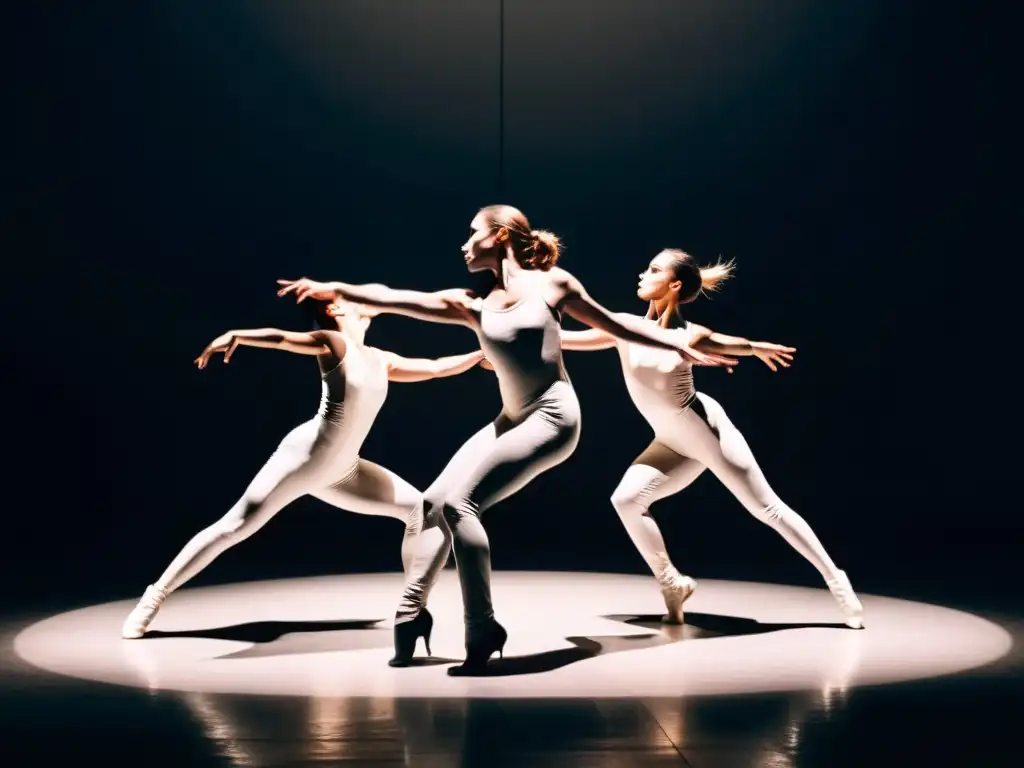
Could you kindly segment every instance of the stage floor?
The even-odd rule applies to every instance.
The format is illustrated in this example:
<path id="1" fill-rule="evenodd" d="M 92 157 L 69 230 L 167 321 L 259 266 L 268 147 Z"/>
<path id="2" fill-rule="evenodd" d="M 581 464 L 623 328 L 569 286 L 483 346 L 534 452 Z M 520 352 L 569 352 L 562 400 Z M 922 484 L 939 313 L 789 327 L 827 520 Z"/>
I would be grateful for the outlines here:
<path id="1" fill-rule="evenodd" d="M 8 627 L 5 640 L 4 718 L 35 733 L 84 706 L 76 721 L 87 745 L 66 754 L 93 754 L 110 765 L 134 754 L 152 764 L 294 765 L 325 761 L 380 765 L 617 765 L 764 766 L 872 764 L 894 753 L 931 756 L 929 765 L 959 765 L 952 744 L 981 713 L 969 691 L 986 687 L 985 708 L 1003 702 L 991 715 L 1009 718 L 1020 697 L 1000 698 L 999 690 L 1020 690 L 1020 656 L 1016 625 L 942 606 L 865 594 L 865 630 L 848 629 L 826 589 L 704 579 L 687 606 L 685 627 L 662 626 L 660 593 L 650 577 L 589 573 L 495 572 L 494 595 L 497 616 L 510 631 L 504 659 L 495 659 L 486 677 L 452 678 L 445 671 L 462 658 L 461 598 L 455 573 L 446 570 L 430 598 L 435 624 L 431 657 L 408 669 L 390 669 L 391 617 L 401 585 L 400 574 L 351 575 L 235 584 L 182 590 L 169 599 L 145 639 L 121 640 L 118 630 L 134 599 L 85 607 Z M 990 737 L 970 748 L 972 765 L 1009 765 L 1010 751 Z M 57 744 L 44 744 L 4 765 L 37 761 Z M 873 725 L 835 738 L 858 718 Z M 29 748 L 16 737 L 0 749 Z M 883 733 L 895 741 L 884 747 L 877 742 Z M 858 714 L 857 703 L 878 702 Z"/>

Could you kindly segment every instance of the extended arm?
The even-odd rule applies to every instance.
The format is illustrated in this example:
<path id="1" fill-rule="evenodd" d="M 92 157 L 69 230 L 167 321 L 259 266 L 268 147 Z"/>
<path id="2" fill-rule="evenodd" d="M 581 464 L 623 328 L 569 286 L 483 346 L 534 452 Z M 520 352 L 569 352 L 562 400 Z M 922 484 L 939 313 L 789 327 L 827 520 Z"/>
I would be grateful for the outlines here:
<path id="1" fill-rule="evenodd" d="M 470 353 L 443 357 L 435 359 L 417 358 L 406 358 L 390 352 L 386 353 L 388 364 L 388 375 L 390 381 L 399 382 L 418 382 L 438 378 L 448 377 L 464 373 L 481 362 L 484 356 L 481 350 Z"/>
<path id="2" fill-rule="evenodd" d="M 224 352 L 224 363 L 228 362 L 238 346 L 250 346 L 281 350 L 299 354 L 316 355 L 334 354 L 339 360 L 344 358 L 345 350 L 345 342 L 341 336 L 323 331 L 305 332 L 292 332 L 273 328 L 234 330 L 221 335 L 209 344 L 195 361 L 196 365 L 201 369 L 205 368 L 211 356 L 219 352 Z"/>
<path id="3" fill-rule="evenodd" d="M 468 292 L 462 289 L 452 289 L 434 292 L 394 289 L 381 284 L 352 285 L 339 282 L 324 283 L 303 278 L 297 281 L 277 280 L 281 287 L 278 292 L 279 296 L 294 294 L 298 302 L 310 298 L 327 301 L 341 300 L 372 307 L 382 313 L 400 314 L 426 321 L 465 325 L 469 323 L 471 298 Z"/>
<path id="4" fill-rule="evenodd" d="M 576 351 L 594 351 L 612 348 L 616 342 L 615 337 L 608 334 L 604 331 L 592 328 L 584 331 L 562 331 L 561 336 L 561 346 L 563 350 Z"/>
<path id="5" fill-rule="evenodd" d="M 712 355 L 706 355 L 693 349 L 682 335 L 634 316 L 612 313 L 599 304 L 588 295 L 580 282 L 564 270 L 558 279 L 563 296 L 562 306 L 569 315 L 595 329 L 628 342 L 677 351 L 693 363 L 699 365 L 719 366 L 724 364 L 735 365 L 738 361 Z"/>
<path id="6" fill-rule="evenodd" d="M 767 342 L 751 341 L 745 338 L 714 332 L 705 327 L 694 324 L 694 332 L 691 342 L 692 346 L 700 351 L 718 355 L 739 356 L 756 356 L 773 371 L 777 371 L 776 364 L 786 368 L 790 366 L 795 348 Z"/>

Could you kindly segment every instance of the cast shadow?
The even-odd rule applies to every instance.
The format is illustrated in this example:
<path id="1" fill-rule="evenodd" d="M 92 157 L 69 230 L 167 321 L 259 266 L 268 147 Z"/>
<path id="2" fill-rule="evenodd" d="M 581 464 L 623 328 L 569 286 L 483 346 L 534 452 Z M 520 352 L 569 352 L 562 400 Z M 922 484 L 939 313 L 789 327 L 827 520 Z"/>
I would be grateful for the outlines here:
<path id="1" fill-rule="evenodd" d="M 541 652 L 522 656 L 492 658 L 485 668 L 468 672 L 459 667 L 451 671 L 452 676 L 481 677 L 501 677 L 534 674 L 548 672 L 601 655 L 640 650 L 676 642 L 680 639 L 658 633 L 652 634 L 621 636 L 616 635 L 585 637 L 578 636 L 565 638 L 575 647 Z"/>
<path id="2" fill-rule="evenodd" d="M 250 622 L 221 627 L 174 631 L 149 630 L 143 638 L 193 638 L 226 640 L 258 644 L 274 642 L 283 636 L 294 633 L 315 633 L 336 631 L 378 629 L 377 625 L 383 620 L 341 620 L 337 621 L 272 621 Z"/>
<path id="3" fill-rule="evenodd" d="M 794 629 L 821 628 L 850 630 L 848 626 L 840 622 L 814 622 L 764 623 L 750 618 L 727 615 L 692 612 L 685 612 L 684 617 L 684 626 L 700 630 L 701 634 L 692 637 L 697 640 L 700 636 L 740 636 L 760 634 Z M 681 627 L 661 624 L 661 615 L 641 615 L 637 616 L 619 615 L 609 615 L 604 618 L 648 629 L 659 627 L 678 631 Z"/>

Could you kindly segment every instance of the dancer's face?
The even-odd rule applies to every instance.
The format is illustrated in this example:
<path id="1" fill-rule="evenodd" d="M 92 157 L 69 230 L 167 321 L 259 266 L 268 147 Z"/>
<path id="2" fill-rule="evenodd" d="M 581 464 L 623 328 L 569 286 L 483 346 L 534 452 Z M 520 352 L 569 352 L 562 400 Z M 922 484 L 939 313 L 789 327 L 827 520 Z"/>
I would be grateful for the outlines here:
<path id="1" fill-rule="evenodd" d="M 660 301 L 673 295 L 677 297 L 681 287 L 681 281 L 677 280 L 672 268 L 672 256 L 662 253 L 657 256 L 651 261 L 646 270 L 640 273 L 637 294 L 640 299 L 647 301 Z"/>
<path id="2" fill-rule="evenodd" d="M 478 214 L 472 221 L 470 227 L 471 231 L 469 238 L 462 247 L 467 268 L 471 272 L 476 272 L 488 270 L 496 270 L 500 260 L 500 250 L 496 235 L 492 230 L 491 224 L 482 214 Z"/>
<path id="3" fill-rule="evenodd" d="M 372 309 L 341 301 L 337 301 L 328 307 L 328 312 L 334 319 L 339 331 L 356 335 L 364 334 L 370 323 L 372 317 L 376 314 Z"/>

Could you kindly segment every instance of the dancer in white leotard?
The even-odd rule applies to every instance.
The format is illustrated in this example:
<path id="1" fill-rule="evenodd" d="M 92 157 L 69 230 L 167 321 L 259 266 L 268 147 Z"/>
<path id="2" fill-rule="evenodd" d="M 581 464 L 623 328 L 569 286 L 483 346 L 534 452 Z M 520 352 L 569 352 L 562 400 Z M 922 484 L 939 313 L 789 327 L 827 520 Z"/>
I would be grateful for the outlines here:
<path id="1" fill-rule="evenodd" d="M 652 345 L 706 366 L 737 362 L 695 352 L 682 336 L 641 319 L 613 315 L 594 301 L 572 275 L 554 266 L 558 256 L 558 240 L 551 233 L 533 230 L 522 212 L 508 206 L 493 206 L 481 210 L 471 223 L 471 236 L 462 248 L 469 271 L 492 271 L 496 277 L 495 287 L 482 299 L 461 288 L 431 293 L 390 289 L 382 285 L 355 286 L 339 283 L 282 280 L 279 294 L 295 294 L 298 300 L 339 298 L 429 321 L 466 325 L 477 333 L 482 349 L 497 373 L 503 409 L 496 419 L 478 432 L 458 451 L 434 483 L 424 493 L 424 532 L 447 520 L 452 530 L 465 610 L 467 655 L 463 666 L 449 672 L 456 674 L 478 670 L 506 641 L 506 631 L 495 621 L 490 592 L 490 555 L 488 539 L 480 520 L 480 513 L 519 490 L 544 471 L 562 462 L 571 454 L 579 438 L 580 416 L 577 400 L 562 363 L 560 321 L 563 312 L 616 337 Z M 399 608 L 395 627 L 396 665 L 409 663 L 419 636 L 429 637 L 431 622 L 421 609 L 420 585 L 410 579 Z M 418 546 L 413 571 L 437 572 L 436 556 L 427 548 Z"/>
<path id="2" fill-rule="evenodd" d="M 680 573 L 670 561 L 660 530 L 649 512 L 650 504 L 683 490 L 708 467 L 752 514 L 775 529 L 821 573 L 851 628 L 862 627 L 862 607 L 845 573 L 837 568 L 806 521 L 776 495 L 760 470 L 745 439 L 715 400 L 694 389 L 692 369 L 688 361 L 649 347 L 620 341 L 598 330 L 563 332 L 562 345 L 565 350 L 594 350 L 617 347 L 627 388 L 638 410 L 654 430 L 654 439 L 627 471 L 610 499 L 633 541 L 660 584 L 668 611 L 666 622 L 682 623 L 683 604 L 697 586 L 693 579 Z M 700 269 L 692 257 L 679 250 L 665 250 L 653 259 L 640 277 L 637 295 L 650 303 L 645 322 L 667 330 L 679 306 L 695 300 L 701 292 L 711 290 L 730 275 L 731 263 Z M 778 365 L 789 367 L 794 348 L 719 334 L 685 320 L 682 327 L 671 331 L 700 350 L 722 355 L 756 356 L 775 372 Z"/>
<path id="3" fill-rule="evenodd" d="M 251 536 L 287 505 L 301 496 L 311 495 L 333 505 L 361 514 L 394 517 L 406 525 L 401 555 L 407 582 L 417 586 L 424 605 L 429 586 L 420 582 L 428 574 L 411 570 L 414 546 L 431 551 L 442 566 L 450 548 L 450 534 L 444 526 L 435 526 L 418 540 L 422 522 L 421 493 L 393 472 L 359 457 L 360 449 L 386 397 L 389 381 L 414 382 L 459 374 L 477 365 L 484 355 L 481 351 L 437 359 L 410 359 L 363 344 L 371 315 L 353 306 L 335 309 L 338 330 L 298 333 L 272 329 L 231 331 L 215 339 L 194 362 L 203 370 L 212 356 L 223 352 L 225 364 L 239 345 L 263 347 L 316 356 L 322 379 L 322 401 L 317 416 L 292 430 L 249 485 L 245 493 L 223 518 L 194 536 L 146 593 L 124 623 L 122 636 L 129 639 L 142 637 L 169 593 L 188 581 L 228 548 Z M 331 323 L 325 312 L 322 328 Z"/>

